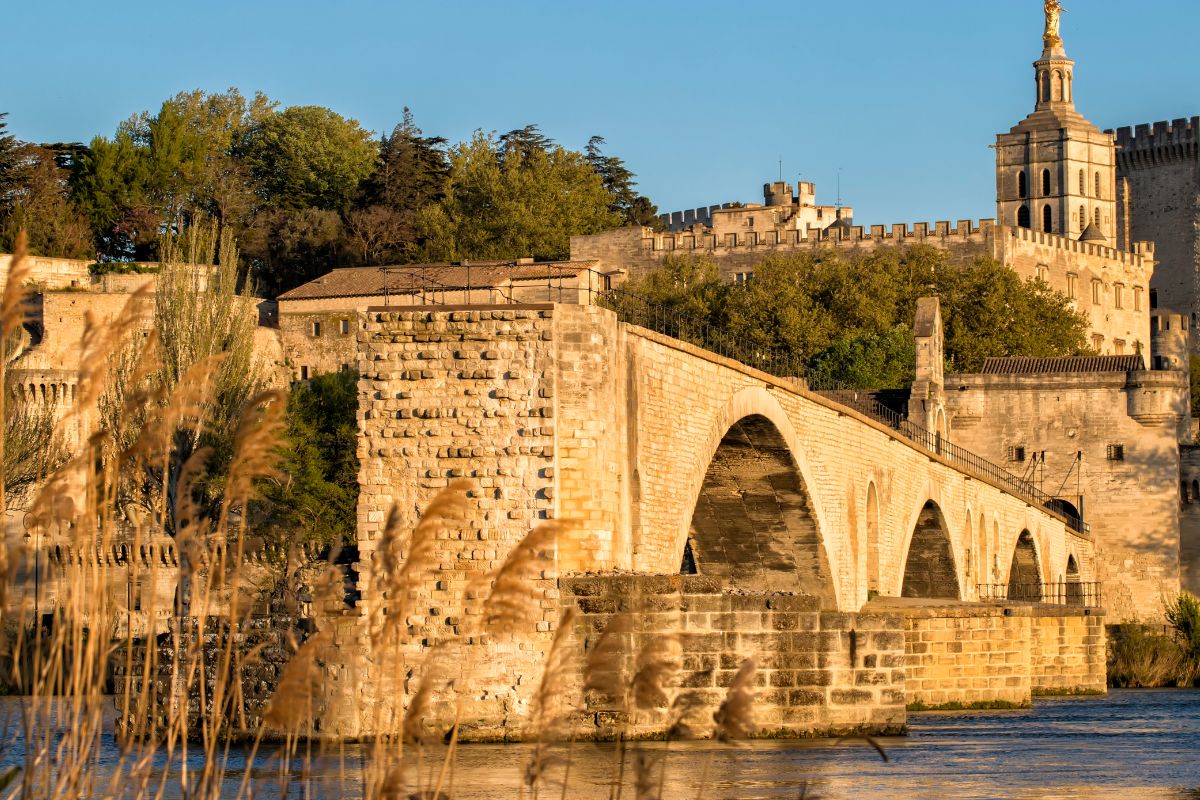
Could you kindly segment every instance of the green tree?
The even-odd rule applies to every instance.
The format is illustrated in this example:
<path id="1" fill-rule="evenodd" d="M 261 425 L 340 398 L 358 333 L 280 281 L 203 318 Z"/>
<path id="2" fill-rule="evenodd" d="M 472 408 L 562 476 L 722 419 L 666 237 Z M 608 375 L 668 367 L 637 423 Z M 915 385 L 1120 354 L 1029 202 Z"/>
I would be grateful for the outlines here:
<path id="1" fill-rule="evenodd" d="M 294 384 L 289 394 L 287 420 L 287 436 L 290 445 L 280 477 L 265 488 L 260 529 L 265 537 L 286 546 L 298 539 L 317 548 L 355 542 L 358 487 L 357 372 L 343 371 L 318 376 L 309 381 Z"/>
<path id="2" fill-rule="evenodd" d="M 16 153 L 19 143 L 12 135 L 7 132 L 7 112 L 1 112 L 0 117 L 0 210 L 2 212 L 5 199 L 9 193 L 14 170 L 18 159 Z"/>
<path id="3" fill-rule="evenodd" d="M 377 156 L 377 145 L 369 131 L 363 129 L 356 120 L 345 118 L 327 108 L 315 106 L 295 106 L 265 117 L 247 134 L 244 144 L 245 161 L 258 184 L 259 195 L 269 205 L 288 209 L 311 208 L 339 211 L 347 209 L 360 190 L 361 184 L 372 174 Z"/>
<path id="4" fill-rule="evenodd" d="M 89 221 L 68 197 L 67 173 L 59 164 L 53 151 L 34 145 L 23 145 L 14 151 L 18 157 L 16 167 L 11 170 L 11 187 L 0 210 L 0 250 L 12 252 L 19 231 L 26 230 L 29 252 L 43 256 L 86 259 L 95 254 Z"/>
<path id="5" fill-rule="evenodd" d="M 422 207 L 438 200 L 443 196 L 450 169 L 446 151 L 447 140 L 442 137 L 428 137 L 415 125 L 410 108 L 404 107 L 402 122 L 396 125 L 390 135 L 384 135 L 380 141 L 378 165 L 367 186 L 368 205 L 382 205 L 404 214 L 413 214 Z"/>
<path id="6" fill-rule="evenodd" d="M 884 333 L 867 333 L 840 339 L 813 358 L 808 371 L 808 377 L 812 385 L 864 389 L 879 389 L 902 388 L 912 384 L 915 372 L 915 343 L 912 329 L 900 324 Z"/>
<path id="7" fill-rule="evenodd" d="M 233 88 L 224 93 L 183 92 L 165 101 L 155 115 L 145 111 L 121 123 L 112 139 L 97 137 L 79 156 L 73 169 L 72 195 L 89 217 L 101 251 L 111 259 L 157 259 L 155 250 L 163 227 L 177 228 L 195 215 L 215 219 L 222 231 L 229 226 L 236 235 L 256 203 L 248 170 L 241 157 L 247 135 L 273 110 L 274 104 L 261 93 L 249 100 Z"/>
<path id="8" fill-rule="evenodd" d="M 614 198 L 609 209 L 621 216 L 625 225 L 646 226 L 658 229 L 663 226 L 657 212 L 657 208 L 649 199 L 635 191 L 636 182 L 634 173 L 626 167 L 624 161 L 617 157 L 603 154 L 601 147 L 606 143 L 603 137 L 593 136 L 589 140 L 585 150 L 585 156 L 596 172 L 601 178 L 604 186 Z"/>
<path id="9" fill-rule="evenodd" d="M 252 264 L 257 288 L 267 296 L 272 297 L 322 275 L 341 263 L 345 234 L 341 216 L 337 212 L 311 208 L 295 209 L 265 209 L 256 216 L 244 239 L 244 250 Z"/>
<path id="10" fill-rule="evenodd" d="M 423 254 L 431 260 L 483 259 L 531 256 L 542 260 L 567 258 L 571 235 L 594 233 L 620 226 L 620 218 L 609 209 L 613 199 L 583 155 L 546 142 L 544 136 L 527 130 L 507 134 L 503 141 L 481 132 L 450 150 L 450 175 L 443 198 L 418 213 L 418 232 L 424 242 Z"/>

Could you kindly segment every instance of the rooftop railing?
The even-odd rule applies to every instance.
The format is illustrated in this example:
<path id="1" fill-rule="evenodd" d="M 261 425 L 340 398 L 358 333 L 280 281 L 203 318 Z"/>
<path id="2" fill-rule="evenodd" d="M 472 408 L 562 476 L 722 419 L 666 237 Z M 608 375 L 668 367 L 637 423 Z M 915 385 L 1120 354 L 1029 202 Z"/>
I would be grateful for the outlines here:
<path id="1" fill-rule="evenodd" d="M 1036 604 L 1088 608 L 1098 608 L 1103 606 L 1102 584 L 1098 582 L 1060 581 L 1043 583 L 977 584 L 978 598 L 983 601 L 1023 602 Z"/>

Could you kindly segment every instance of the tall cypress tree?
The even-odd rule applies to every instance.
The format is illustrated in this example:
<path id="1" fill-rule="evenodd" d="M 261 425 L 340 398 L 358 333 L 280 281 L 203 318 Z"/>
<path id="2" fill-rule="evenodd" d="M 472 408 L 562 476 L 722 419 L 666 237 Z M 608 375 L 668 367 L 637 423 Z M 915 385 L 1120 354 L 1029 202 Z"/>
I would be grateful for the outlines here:
<path id="1" fill-rule="evenodd" d="M 446 154 L 447 139 L 440 137 L 428 137 L 414 124 L 411 109 L 404 107 L 402 122 L 395 126 L 391 134 L 381 139 L 378 168 L 368 187 L 367 193 L 369 204 L 384 205 L 397 212 L 409 214 L 430 203 L 439 200 L 444 194 L 449 172 L 449 164 Z"/>
<path id="2" fill-rule="evenodd" d="M 656 206 L 646 197 L 638 193 L 634 188 L 636 184 L 634 173 L 626 167 L 624 161 L 618 157 L 604 154 L 601 149 L 605 142 L 602 136 L 593 136 L 589 140 L 585 150 L 585 156 L 592 167 L 601 178 L 605 187 L 613 197 L 611 210 L 620 215 L 626 225 L 641 225 L 657 227 L 659 223 Z"/>

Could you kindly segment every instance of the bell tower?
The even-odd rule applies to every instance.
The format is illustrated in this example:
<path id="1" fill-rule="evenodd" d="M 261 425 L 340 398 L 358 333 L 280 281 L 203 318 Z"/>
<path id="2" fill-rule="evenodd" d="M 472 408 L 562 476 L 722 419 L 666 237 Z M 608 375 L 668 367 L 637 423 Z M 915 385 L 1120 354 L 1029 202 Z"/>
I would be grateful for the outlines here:
<path id="1" fill-rule="evenodd" d="M 1045 0 L 1046 20 L 1041 58 L 1034 62 L 1035 111 L 1008 132 L 996 136 L 997 222 L 1113 247 L 1117 246 L 1117 197 L 1114 136 L 1102 132 L 1076 111 L 1073 97 L 1075 64 L 1066 54 L 1060 33 L 1061 5 L 1055 0 Z"/>

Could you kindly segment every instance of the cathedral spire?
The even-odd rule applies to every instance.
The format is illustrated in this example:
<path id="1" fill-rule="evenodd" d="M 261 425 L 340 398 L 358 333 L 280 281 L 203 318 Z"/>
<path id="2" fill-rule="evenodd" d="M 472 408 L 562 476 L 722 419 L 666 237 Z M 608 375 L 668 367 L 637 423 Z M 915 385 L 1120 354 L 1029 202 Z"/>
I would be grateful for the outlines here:
<path id="1" fill-rule="evenodd" d="M 1044 48 L 1040 59 L 1034 63 L 1037 95 L 1036 110 L 1073 110 L 1073 73 L 1074 63 L 1066 56 L 1061 35 L 1061 16 L 1066 10 L 1058 0 L 1044 0 L 1045 26 L 1043 36 Z"/>

